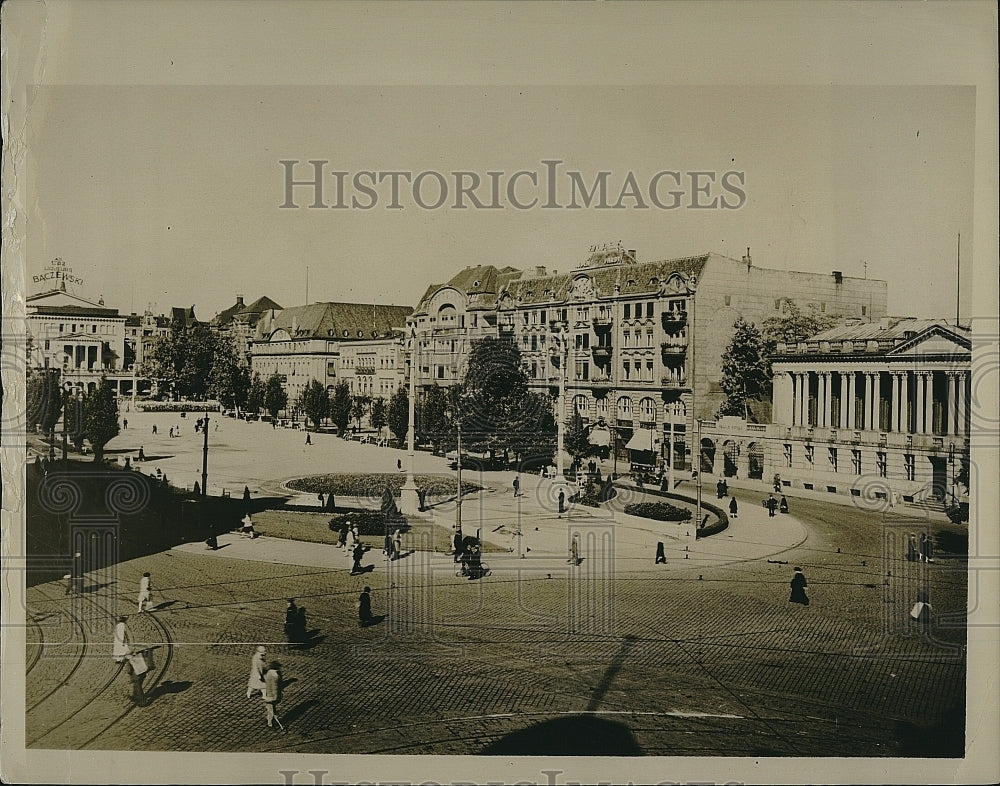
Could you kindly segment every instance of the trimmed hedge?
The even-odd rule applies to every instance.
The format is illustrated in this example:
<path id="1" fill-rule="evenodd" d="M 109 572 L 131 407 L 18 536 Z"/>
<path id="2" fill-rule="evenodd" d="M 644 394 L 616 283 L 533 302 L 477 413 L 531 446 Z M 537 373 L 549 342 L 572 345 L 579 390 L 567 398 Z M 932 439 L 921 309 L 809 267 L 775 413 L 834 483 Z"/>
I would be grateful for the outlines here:
<path id="1" fill-rule="evenodd" d="M 328 521 L 328 527 L 333 532 L 339 532 L 344 522 L 349 521 L 357 526 L 358 535 L 377 536 L 385 536 L 387 525 L 390 532 L 398 528 L 404 531 L 409 530 L 409 526 L 401 516 L 388 518 L 380 512 L 370 511 L 363 512 L 335 514 Z"/>
<path id="2" fill-rule="evenodd" d="M 665 502 L 643 502 L 626 505 L 624 510 L 625 514 L 660 521 L 667 521 L 676 522 L 689 520 L 692 516 L 691 511 L 677 507 Z"/>
<path id="3" fill-rule="evenodd" d="M 400 495 L 400 490 L 406 479 L 403 473 L 345 474 L 310 475 L 287 482 L 287 487 L 294 490 L 316 494 L 323 493 L 327 495 L 377 498 L 381 498 L 387 484 L 396 498 Z M 429 475 L 416 475 L 415 481 L 428 497 L 453 495 L 457 493 L 457 479 L 452 477 Z M 463 478 L 463 495 L 483 490 L 481 486 Z"/>

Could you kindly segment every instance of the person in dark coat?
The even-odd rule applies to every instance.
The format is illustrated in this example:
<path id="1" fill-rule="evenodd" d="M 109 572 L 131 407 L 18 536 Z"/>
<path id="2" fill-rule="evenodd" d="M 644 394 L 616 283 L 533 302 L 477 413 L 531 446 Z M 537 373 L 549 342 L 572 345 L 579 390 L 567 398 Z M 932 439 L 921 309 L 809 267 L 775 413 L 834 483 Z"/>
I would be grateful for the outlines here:
<path id="1" fill-rule="evenodd" d="M 365 553 L 365 549 L 362 543 L 357 542 L 352 553 L 353 559 L 353 563 L 351 572 L 352 574 L 362 572 L 361 561 Z"/>
<path id="2" fill-rule="evenodd" d="M 248 487 L 249 486 L 245 486 L 243 494 L 243 502 L 248 504 L 251 500 L 251 493 Z"/>
<path id="3" fill-rule="evenodd" d="M 738 518 L 738 504 L 735 496 L 732 496 L 729 505 L 729 511 L 731 518 L 735 519 Z"/>
<path id="4" fill-rule="evenodd" d="M 920 557 L 920 554 L 915 533 L 909 533 L 907 537 L 907 548 L 905 558 L 906 560 L 911 562 L 918 561 Z"/>
<path id="5" fill-rule="evenodd" d="M 311 434 L 307 432 L 306 437 L 305 444 L 307 445 L 311 445 Z"/>
<path id="6" fill-rule="evenodd" d="M 921 562 L 929 563 L 934 561 L 932 557 L 933 549 L 933 540 L 926 532 L 922 532 L 920 537 L 919 550 Z"/>
<path id="7" fill-rule="evenodd" d="M 781 498 L 779 506 L 779 512 L 783 514 L 787 514 L 789 512 L 789 508 L 787 500 L 784 494 Z"/>
<path id="8" fill-rule="evenodd" d="M 454 551 L 454 557 L 453 562 L 458 563 L 460 560 L 464 551 L 463 537 L 461 530 L 456 530 L 453 541 Z"/>
<path id="9" fill-rule="evenodd" d="M 765 505 L 767 508 L 769 513 L 769 517 L 775 517 L 775 512 L 778 506 L 778 502 L 774 499 L 773 495 L 769 495 L 768 499 L 766 501 Z"/>
<path id="10" fill-rule="evenodd" d="M 800 567 L 795 567 L 793 576 L 790 582 L 791 590 L 789 602 L 795 603 L 799 603 L 805 606 L 809 606 L 809 600 L 806 594 L 807 581 Z"/>
<path id="11" fill-rule="evenodd" d="M 658 542 L 657 544 L 655 560 L 655 564 L 665 564 L 666 561 L 663 542 Z"/>
<path id="12" fill-rule="evenodd" d="M 563 489 L 560 489 L 558 495 L 558 512 L 561 516 L 565 511 L 565 493 Z"/>
<path id="13" fill-rule="evenodd" d="M 394 546 L 393 539 L 391 534 L 387 532 L 384 538 L 384 546 L 383 551 L 385 555 L 391 559 L 393 556 L 393 550 Z"/>
<path id="14" fill-rule="evenodd" d="M 373 618 L 371 607 L 370 587 L 365 586 L 363 592 L 360 594 L 358 604 L 359 627 L 364 627 L 368 625 L 372 622 Z"/>
<path id="15" fill-rule="evenodd" d="M 338 541 L 338 546 L 342 548 L 346 546 L 348 532 L 349 530 L 349 522 L 346 520 L 344 520 L 341 525 L 340 530 Z"/>
<path id="16" fill-rule="evenodd" d="M 724 485 L 722 480 L 720 478 L 716 485 L 717 499 L 722 499 L 724 496 Z"/>
<path id="17" fill-rule="evenodd" d="M 293 643 L 297 642 L 298 614 L 298 608 L 293 599 L 288 599 L 287 603 L 286 614 L 284 626 L 284 632 L 289 642 Z"/>
<path id="18" fill-rule="evenodd" d="M 513 488 L 513 496 L 515 497 L 519 496 L 520 484 L 519 477 L 515 476 L 512 484 Z"/>

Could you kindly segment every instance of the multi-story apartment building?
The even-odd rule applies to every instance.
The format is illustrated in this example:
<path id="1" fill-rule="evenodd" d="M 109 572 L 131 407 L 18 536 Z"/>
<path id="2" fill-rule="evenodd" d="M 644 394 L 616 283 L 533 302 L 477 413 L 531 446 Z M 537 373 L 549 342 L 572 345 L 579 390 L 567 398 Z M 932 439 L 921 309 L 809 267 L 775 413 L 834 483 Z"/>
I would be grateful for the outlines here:
<path id="1" fill-rule="evenodd" d="M 400 338 L 412 309 L 408 306 L 322 302 L 280 310 L 265 310 L 257 322 L 255 338 L 250 343 L 251 369 L 264 379 L 275 373 L 282 375 L 291 404 L 313 378 L 330 390 L 342 379 L 349 382 L 353 394 L 389 397 L 405 380 L 405 365 Z"/>
<path id="2" fill-rule="evenodd" d="M 460 379 L 469 341 L 484 335 L 504 336 L 519 344 L 532 387 L 555 394 L 564 386 L 562 420 L 575 409 L 592 427 L 592 438 L 664 456 L 673 433 L 675 466 L 683 466 L 690 453 L 693 421 L 713 417 L 724 397 L 719 387 L 721 357 L 738 317 L 758 324 L 770 316 L 781 315 L 788 302 L 832 315 L 877 321 L 886 311 L 886 285 L 883 281 L 754 267 L 749 252 L 741 261 L 712 253 L 670 260 L 639 262 L 635 251 L 617 246 L 592 247 L 590 255 L 570 272 L 561 274 L 539 266 L 527 271 L 489 266 L 468 267 L 446 284 L 429 287 L 414 312 L 412 322 L 418 334 L 418 384 L 452 384 Z"/>
<path id="3" fill-rule="evenodd" d="M 234 305 L 218 313 L 209 323 L 211 329 L 229 336 L 233 339 L 238 355 L 245 364 L 250 365 L 250 342 L 254 339 L 257 322 L 266 311 L 279 311 L 283 308 L 267 296 L 263 296 L 248 305 L 244 303 L 244 296 L 238 295 Z"/>

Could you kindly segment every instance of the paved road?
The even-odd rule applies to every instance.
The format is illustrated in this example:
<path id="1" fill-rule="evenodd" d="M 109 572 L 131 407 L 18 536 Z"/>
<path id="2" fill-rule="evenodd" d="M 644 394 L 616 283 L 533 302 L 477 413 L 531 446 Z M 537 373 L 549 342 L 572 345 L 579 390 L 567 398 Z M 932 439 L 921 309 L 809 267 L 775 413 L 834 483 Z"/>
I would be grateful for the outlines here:
<path id="1" fill-rule="evenodd" d="M 372 571 L 353 577 L 340 550 L 311 544 L 226 538 L 217 553 L 194 544 L 126 563 L 89 580 L 84 599 L 68 600 L 54 584 L 29 588 L 27 744 L 39 748 L 387 753 L 640 753 L 649 755 L 826 756 L 942 755 L 960 738 L 964 672 L 965 565 L 945 555 L 929 566 L 903 560 L 899 537 L 912 523 L 810 500 L 796 500 L 792 516 L 769 519 L 753 492 L 737 492 L 742 514 L 731 530 L 696 543 L 655 528 L 625 527 L 578 509 L 562 520 L 551 509 L 548 480 L 524 477 L 524 497 L 514 500 L 506 474 L 483 478 L 490 490 L 465 503 L 463 518 L 509 539 L 513 553 L 489 556 L 492 574 L 476 582 L 456 576 L 451 557 L 404 543 L 413 552 L 388 565 L 372 551 Z M 234 447 L 212 455 L 220 476 L 248 466 L 262 484 L 295 474 L 300 445 L 270 445 L 271 427 L 223 421 L 220 432 Z M 146 709 L 131 709 L 126 678 L 116 673 L 110 658 L 110 618 L 124 610 L 138 639 L 162 645 Z M 286 684 L 280 710 L 287 732 L 266 728 L 261 700 L 244 697 L 250 655 L 260 642 L 281 662 Z M 325 470 L 394 466 L 396 453 L 330 439 L 312 455 L 331 456 Z M 307 648 L 284 642 L 282 624 L 288 596 L 305 606 L 315 640 Z M 159 611 L 139 616 L 133 604 L 140 574 L 152 572 Z M 359 629 L 354 604 L 363 584 L 371 585 L 378 625 Z M 809 580 L 810 607 L 787 602 L 792 565 L 802 566 Z M 926 629 L 909 620 L 908 611 L 919 589 L 930 594 L 935 617 Z M 573 531 L 581 533 L 584 561 L 574 568 L 565 561 L 566 547 Z M 655 542 L 666 537 L 668 564 L 653 565 Z M 514 537 L 519 503 L 524 558 L 518 558 Z M 194 445 L 174 449 L 172 461 L 190 460 Z M 424 471 L 440 470 L 440 461 L 426 455 Z M 274 439 L 298 441 L 298 432 L 278 432 Z"/>

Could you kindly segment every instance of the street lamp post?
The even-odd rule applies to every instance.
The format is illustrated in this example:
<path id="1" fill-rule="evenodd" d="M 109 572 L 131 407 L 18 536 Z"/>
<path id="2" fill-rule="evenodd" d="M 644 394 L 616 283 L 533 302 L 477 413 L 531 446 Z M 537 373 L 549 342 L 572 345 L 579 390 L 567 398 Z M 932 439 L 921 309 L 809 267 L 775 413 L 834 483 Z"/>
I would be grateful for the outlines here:
<path id="1" fill-rule="evenodd" d="M 415 325 L 411 324 L 409 337 L 410 345 L 410 371 L 408 405 L 408 424 L 407 433 L 408 455 L 407 478 L 401 490 L 400 503 L 400 508 L 403 513 L 412 515 L 420 513 L 419 493 L 414 476 L 415 450 L 415 402 L 417 359 L 417 335 Z"/>
<path id="2" fill-rule="evenodd" d="M 557 423 L 557 478 L 562 480 L 564 476 L 563 454 L 564 444 L 564 406 L 566 371 L 568 348 L 566 333 L 566 325 L 563 321 L 558 324 L 558 331 L 552 335 L 556 342 L 560 367 L 559 388 L 556 419 Z"/>
<path id="3" fill-rule="evenodd" d="M 462 470 L 463 466 L 462 457 L 462 435 L 461 422 L 457 422 L 457 451 L 458 455 L 457 462 L 457 486 L 456 509 L 456 532 L 462 533 Z"/>
<path id="4" fill-rule="evenodd" d="M 701 521 L 702 499 L 702 483 L 701 460 L 701 442 L 702 420 L 698 418 L 697 423 L 696 448 L 697 446 L 697 467 L 698 469 L 696 477 L 696 513 L 695 528 L 696 532 Z"/>
<path id="5" fill-rule="evenodd" d="M 203 449 L 202 479 L 201 496 L 207 498 L 207 476 L 208 454 L 209 446 L 208 448 L 209 417 L 207 408 L 206 407 L 203 429 L 204 434 Z"/>

